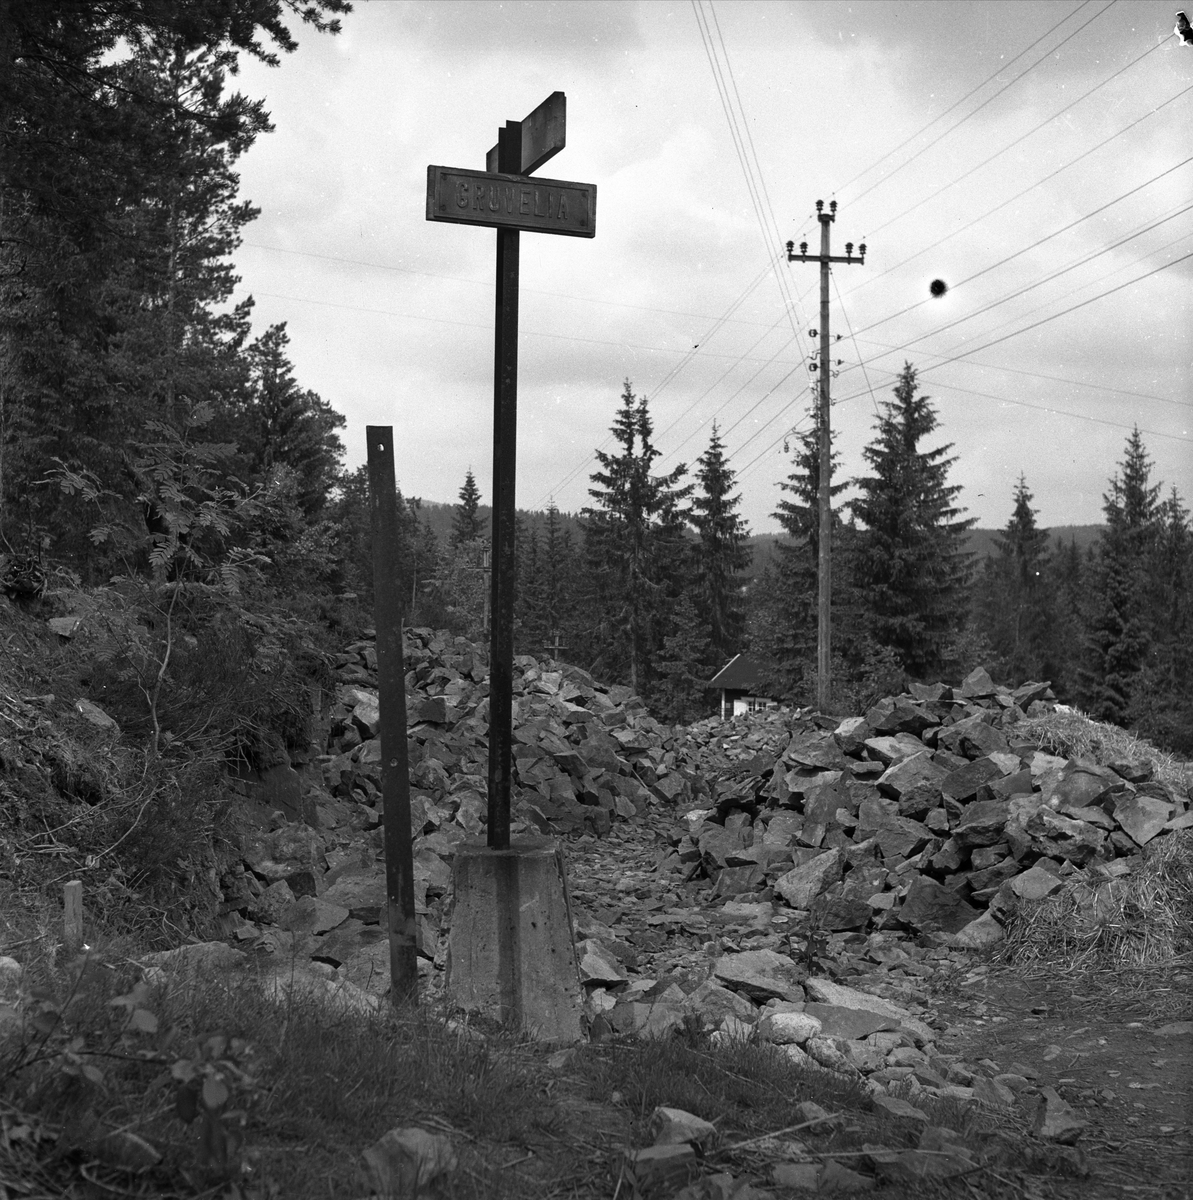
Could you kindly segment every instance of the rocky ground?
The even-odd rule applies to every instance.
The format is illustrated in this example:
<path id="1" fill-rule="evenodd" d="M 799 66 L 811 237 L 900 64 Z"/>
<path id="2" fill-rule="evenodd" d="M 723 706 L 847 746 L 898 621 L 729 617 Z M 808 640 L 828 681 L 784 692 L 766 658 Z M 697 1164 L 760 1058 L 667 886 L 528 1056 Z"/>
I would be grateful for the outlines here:
<path id="1" fill-rule="evenodd" d="M 1105 764 L 1045 754 L 1020 729 L 1054 705 L 1046 683 L 1008 691 L 977 670 L 960 687 L 917 687 L 843 723 L 788 710 L 676 730 L 658 725 L 626 688 L 604 686 L 576 668 L 521 657 L 517 662 L 514 832 L 550 832 L 564 838 L 587 1026 L 593 1042 L 701 1031 L 717 1042 L 766 1041 L 797 1064 L 855 1079 L 875 1111 L 924 1129 L 919 1149 L 890 1157 L 880 1146 L 840 1178 L 821 1164 L 791 1163 L 768 1183 L 794 1189 L 873 1186 L 874 1179 L 965 1176 L 974 1157 L 924 1112 L 943 1102 L 1036 1135 L 1090 1191 L 1089 1173 L 1116 1194 L 1188 1195 L 1192 1136 L 1189 974 L 1175 967 L 1147 992 L 1063 974 L 1033 978 L 992 961 L 1008 918 L 1064 889 L 1078 921 L 1090 921 L 1142 867 L 1146 846 L 1193 835 L 1188 780 L 1142 759 Z M 241 783 L 247 829 L 241 861 L 221 879 L 223 941 L 153 956 L 151 969 L 181 960 L 256 965 L 279 991 L 298 988 L 361 1011 L 378 1007 L 389 986 L 374 647 L 367 639 L 346 649 L 310 755 Z M 482 649 L 415 629 L 406 644 L 421 996 L 432 1003 L 444 1000 L 454 846 L 483 834 L 488 674 Z M 700 1136 L 681 1137 L 663 1120 L 663 1160 Z"/>

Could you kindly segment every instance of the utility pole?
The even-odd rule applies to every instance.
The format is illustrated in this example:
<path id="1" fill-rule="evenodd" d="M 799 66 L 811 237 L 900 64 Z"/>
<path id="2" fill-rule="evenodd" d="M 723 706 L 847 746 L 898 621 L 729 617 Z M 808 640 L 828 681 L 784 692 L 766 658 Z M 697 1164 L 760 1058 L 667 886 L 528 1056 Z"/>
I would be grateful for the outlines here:
<path id="1" fill-rule="evenodd" d="M 830 225 L 835 222 L 837 202 L 831 200 L 826 214 L 823 200 L 816 200 L 816 208 L 821 230 L 820 255 L 808 256 L 808 242 L 801 242 L 799 255 L 794 253 L 794 241 L 786 244 L 788 262 L 820 262 L 819 395 L 819 462 L 818 607 L 817 708 L 826 713 L 831 705 L 831 498 L 830 380 L 832 372 L 829 326 L 829 286 L 830 264 L 834 262 L 864 264 L 866 245 L 860 244 L 858 257 L 853 257 L 853 242 L 846 243 L 846 256 L 831 256 L 830 251 Z"/>

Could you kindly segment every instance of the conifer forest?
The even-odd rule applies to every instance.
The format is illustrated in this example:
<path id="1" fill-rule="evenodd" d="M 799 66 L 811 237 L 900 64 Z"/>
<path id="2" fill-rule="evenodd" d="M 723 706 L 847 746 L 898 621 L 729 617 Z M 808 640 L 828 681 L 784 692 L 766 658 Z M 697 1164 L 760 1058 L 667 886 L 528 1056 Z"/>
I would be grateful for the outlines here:
<path id="1" fill-rule="evenodd" d="M 255 327 L 251 300 L 229 304 L 236 282 L 231 257 L 258 211 L 240 192 L 236 161 L 271 129 L 268 111 L 235 91 L 236 56 L 280 59 L 295 46 L 290 25 L 312 38 L 335 33 L 343 0 L 152 6 L 128 0 L 90 6 L 11 0 L 0 36 L 0 568 L 9 600 L 32 607 L 57 590 L 89 595 L 112 633 L 92 688 L 143 693 L 146 738 L 203 739 L 187 722 L 203 693 L 260 713 L 254 738 L 285 741 L 296 680 L 318 674 L 326 654 L 371 621 L 372 565 L 367 471 L 345 464 L 344 417 L 296 376 L 286 324 Z M 909 361 L 878 409 L 858 479 L 833 474 L 833 706 L 845 713 L 912 680 L 959 678 L 981 664 L 1002 684 L 1048 679 L 1061 700 L 1182 754 L 1193 753 L 1193 547 L 1186 501 L 1156 473 L 1137 428 L 1104 471 L 1103 524 L 1087 547 L 1038 525 L 1030 478 L 1005 480 L 1005 522 L 984 558 L 971 552 L 973 524 L 960 501 L 963 463 L 946 444 L 937 408 Z M 790 436 L 777 484 L 779 538 L 758 539 L 739 513 L 741 495 L 716 424 L 696 460 L 662 471 L 648 396 L 610 378 L 611 443 L 596 454 L 583 509 L 519 513 L 516 637 L 520 652 L 548 652 L 640 693 L 659 720 L 686 723 L 714 711 L 707 681 L 739 651 L 763 663 L 772 697 L 798 706 L 812 703 L 816 684 L 819 427 Z M 473 474 L 444 482 L 441 497 L 459 496 L 446 524 L 430 501 L 401 496 L 407 622 L 482 640 L 487 620 L 489 511 Z"/>

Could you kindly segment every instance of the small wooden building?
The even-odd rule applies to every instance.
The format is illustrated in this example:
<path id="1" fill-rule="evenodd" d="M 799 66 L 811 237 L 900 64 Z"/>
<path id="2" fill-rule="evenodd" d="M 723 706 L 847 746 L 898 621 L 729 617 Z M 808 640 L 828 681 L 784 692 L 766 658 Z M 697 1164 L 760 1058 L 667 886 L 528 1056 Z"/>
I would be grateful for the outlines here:
<path id="1" fill-rule="evenodd" d="M 748 656 L 738 653 L 707 684 L 707 688 L 720 690 L 722 719 L 773 707 L 777 702 L 762 694 L 762 674 L 760 665 Z"/>

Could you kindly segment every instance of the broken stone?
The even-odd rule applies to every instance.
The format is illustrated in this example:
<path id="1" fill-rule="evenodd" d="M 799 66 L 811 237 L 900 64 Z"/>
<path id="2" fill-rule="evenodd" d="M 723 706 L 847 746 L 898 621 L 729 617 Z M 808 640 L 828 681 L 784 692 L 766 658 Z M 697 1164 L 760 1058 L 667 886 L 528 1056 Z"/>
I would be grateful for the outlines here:
<path id="1" fill-rule="evenodd" d="M 658 1145 L 639 1150 L 626 1151 L 623 1160 L 623 1171 L 633 1194 L 674 1188 L 687 1182 L 697 1171 L 696 1151 L 692 1145 L 685 1143 L 672 1145 Z"/>
<path id="2" fill-rule="evenodd" d="M 971 803 L 962 811 L 960 821 L 952 834 L 961 847 L 989 847 L 1000 841 L 1009 815 L 1009 806 L 1003 801 L 991 800 Z"/>
<path id="3" fill-rule="evenodd" d="M 1013 1107 L 1015 1102 L 1015 1094 L 1010 1088 L 995 1079 L 980 1077 L 975 1079 L 973 1086 L 973 1100 L 991 1107 L 1002 1109 L 1008 1109 Z"/>
<path id="4" fill-rule="evenodd" d="M 611 950 L 598 940 L 590 938 L 577 942 L 576 951 L 581 983 L 588 985 L 605 986 L 617 986 L 628 981 L 627 973 Z"/>
<path id="5" fill-rule="evenodd" d="M 953 935 L 950 944 L 959 949 L 974 950 L 986 950 L 1006 939 L 1002 925 L 987 911 L 965 926 Z"/>
<path id="6" fill-rule="evenodd" d="M 1165 826 L 1172 814 L 1172 806 L 1167 802 L 1144 795 L 1134 795 L 1115 801 L 1113 813 L 1115 820 L 1137 845 L 1142 846 L 1151 841 Z"/>
<path id="7" fill-rule="evenodd" d="M 858 1040 L 876 1032 L 892 1030 L 898 1028 L 898 1018 L 872 1010 L 830 1003 L 813 1002 L 805 1004 L 805 1013 L 819 1021 L 823 1035 L 835 1039 Z"/>
<path id="8" fill-rule="evenodd" d="M 922 931 L 937 930 L 946 933 L 957 933 L 980 914 L 956 892 L 925 876 L 915 876 L 899 911 L 899 918 L 905 923 Z"/>
<path id="9" fill-rule="evenodd" d="M 1046 870 L 1041 863 L 1037 863 L 1024 872 L 1010 880 L 1010 886 L 1016 895 L 1025 900 L 1040 900 L 1050 895 L 1064 885 L 1063 881 L 1052 871 Z"/>
<path id="10" fill-rule="evenodd" d="M 731 988 L 761 1002 L 774 998 L 792 1001 L 802 1001 L 805 995 L 800 984 L 807 973 L 791 959 L 768 949 L 725 954 L 717 960 L 714 969 L 715 977 Z"/>
<path id="11" fill-rule="evenodd" d="M 664 1146 L 689 1144 L 703 1149 L 711 1145 L 717 1137 L 717 1129 L 713 1124 L 681 1109 L 660 1106 L 653 1111 L 652 1120 L 656 1128 L 655 1146 Z"/>
<path id="12" fill-rule="evenodd" d="M 758 1017 L 758 1009 L 743 996 L 710 980 L 706 980 L 688 995 L 686 1002 L 689 1011 L 700 1015 L 707 1026 L 719 1026 L 727 1016 L 752 1024 Z"/>
<path id="13" fill-rule="evenodd" d="M 362 1153 L 373 1189 L 380 1197 L 416 1197 L 438 1178 L 455 1170 L 457 1165 L 457 1156 L 449 1139 L 441 1134 L 434 1134 L 417 1127 L 399 1127 L 389 1131 Z"/>
<path id="14" fill-rule="evenodd" d="M 1078 866 L 1084 865 L 1100 853 L 1106 839 L 1103 832 L 1091 824 L 1059 815 L 1046 806 L 1040 806 L 1026 822 L 1026 832 L 1031 836 L 1033 848 L 1042 854 L 1058 854 Z"/>
<path id="15" fill-rule="evenodd" d="M 305 932 L 319 935 L 334 929 L 350 918 L 348 909 L 312 895 L 306 895 L 298 898 L 279 915 L 278 923 L 281 928 L 296 932 Z"/>
<path id="16" fill-rule="evenodd" d="M 775 889 L 792 908 L 809 909 L 813 901 L 832 882 L 839 876 L 841 868 L 841 855 L 839 850 L 834 848 L 819 855 L 808 862 L 779 877 L 774 884 Z"/>
<path id="17" fill-rule="evenodd" d="M 1088 1123 L 1077 1115 L 1052 1087 L 1042 1087 L 1033 1123 L 1034 1132 L 1040 1137 L 1066 1145 L 1072 1145 L 1077 1141 Z"/>
<path id="18" fill-rule="evenodd" d="M 764 1015 L 757 1025 L 757 1031 L 760 1038 L 765 1041 L 780 1045 L 795 1044 L 804 1045 L 809 1039 L 820 1035 L 822 1026 L 818 1018 L 803 1012 L 773 1012 Z"/>

